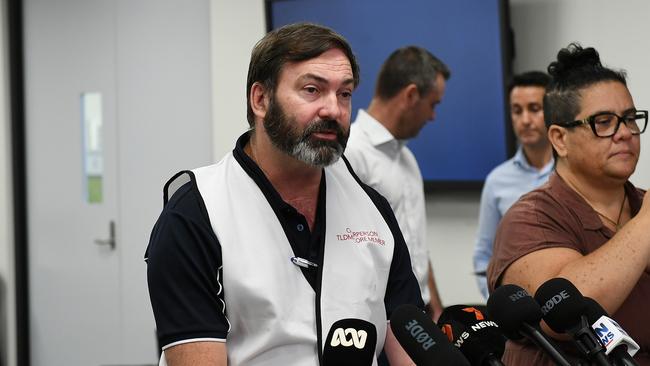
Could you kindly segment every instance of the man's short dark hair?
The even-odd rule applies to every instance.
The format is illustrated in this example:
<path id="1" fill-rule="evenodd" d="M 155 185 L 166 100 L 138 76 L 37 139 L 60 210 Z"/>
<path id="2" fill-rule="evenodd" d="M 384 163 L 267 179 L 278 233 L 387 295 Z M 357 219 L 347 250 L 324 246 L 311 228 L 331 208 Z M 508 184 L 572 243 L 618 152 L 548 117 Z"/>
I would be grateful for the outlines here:
<path id="1" fill-rule="evenodd" d="M 552 78 L 551 83 L 547 89 L 543 102 L 544 108 L 545 123 L 548 128 L 552 124 L 572 122 L 580 112 L 581 94 L 582 90 L 596 83 L 607 81 L 616 81 L 626 85 L 626 76 L 624 71 L 616 71 L 602 65 L 598 53 L 593 47 L 585 48 L 576 43 L 571 43 L 568 47 L 561 49 L 557 55 L 557 60 L 548 65 L 548 71 Z"/>
<path id="2" fill-rule="evenodd" d="M 280 73 L 287 62 L 298 62 L 308 60 L 319 56 L 330 49 L 339 49 L 344 52 L 351 64 L 355 88 L 359 82 L 359 67 L 349 44 L 345 38 L 331 29 L 317 24 L 303 22 L 284 26 L 274 30 L 265 35 L 253 48 L 249 65 L 246 91 L 247 109 L 247 119 L 251 128 L 254 124 L 254 114 L 251 107 L 250 96 L 252 85 L 256 82 L 260 82 L 271 95 L 275 92 Z"/>
<path id="3" fill-rule="evenodd" d="M 545 89 L 550 84 L 551 78 L 548 74 L 541 71 L 530 71 L 514 75 L 508 86 L 508 94 L 510 94 L 515 87 L 541 87 Z"/>
<path id="4" fill-rule="evenodd" d="M 420 95 L 425 95 L 433 88 L 437 75 L 441 74 L 446 81 L 450 76 L 450 70 L 446 65 L 427 50 L 416 46 L 408 46 L 395 50 L 384 63 L 379 73 L 378 78 L 376 83 L 375 96 L 385 100 L 393 97 L 401 90 L 409 84 L 416 84 Z"/>

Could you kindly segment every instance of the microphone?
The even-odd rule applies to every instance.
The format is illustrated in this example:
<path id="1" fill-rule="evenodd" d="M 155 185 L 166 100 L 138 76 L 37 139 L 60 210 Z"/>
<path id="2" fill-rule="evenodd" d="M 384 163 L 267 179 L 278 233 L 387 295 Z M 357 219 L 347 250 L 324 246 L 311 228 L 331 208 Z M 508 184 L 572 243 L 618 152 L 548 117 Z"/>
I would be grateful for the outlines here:
<path id="1" fill-rule="evenodd" d="M 614 366 L 638 366 L 638 363 L 632 358 L 638 351 L 640 347 L 620 326 L 617 322 L 608 317 L 607 313 L 598 302 L 588 297 L 584 297 L 585 301 L 585 312 L 588 320 L 599 339 L 606 349 L 605 353 L 608 355 Z"/>
<path id="2" fill-rule="evenodd" d="M 605 354 L 605 349 L 596 336 L 588 321 L 584 311 L 585 303 L 583 295 L 580 292 L 571 282 L 563 278 L 553 278 L 542 284 L 536 292 L 535 298 L 541 307 L 545 322 L 552 330 L 558 333 L 568 333 L 572 336 L 574 343 L 582 354 L 597 365 L 608 366 L 612 366 Z"/>
<path id="3" fill-rule="evenodd" d="M 444 309 L 438 320 L 438 324 L 453 345 L 458 348 L 471 364 L 475 366 L 504 366 L 500 359 L 504 351 L 506 339 L 499 329 L 498 324 L 486 317 L 484 313 L 473 307 L 469 307 L 465 305 L 453 305 Z"/>
<path id="4" fill-rule="evenodd" d="M 419 366 L 438 365 L 461 366 L 470 366 L 470 364 L 457 348 L 453 347 L 441 330 L 437 327 L 428 315 L 414 305 L 404 304 L 395 309 L 390 318 L 390 326 L 397 340 L 414 362 Z"/>
<path id="5" fill-rule="evenodd" d="M 538 303 L 522 288 L 513 284 L 507 284 L 497 288 L 488 299 L 487 303 L 488 313 L 498 324 L 502 333 L 509 339 L 514 340 L 521 340 L 524 336 L 529 339 L 551 357 L 556 364 L 562 366 L 571 366 L 563 352 L 556 346 L 540 328 L 539 323 L 542 318 L 542 312 Z"/>
<path id="6" fill-rule="evenodd" d="M 324 347 L 322 360 L 324 366 L 371 366 L 375 359 L 375 351 L 377 340 L 377 333 L 375 325 L 367 321 L 359 319 L 348 318 L 339 320 L 333 323 L 329 331 Z"/>

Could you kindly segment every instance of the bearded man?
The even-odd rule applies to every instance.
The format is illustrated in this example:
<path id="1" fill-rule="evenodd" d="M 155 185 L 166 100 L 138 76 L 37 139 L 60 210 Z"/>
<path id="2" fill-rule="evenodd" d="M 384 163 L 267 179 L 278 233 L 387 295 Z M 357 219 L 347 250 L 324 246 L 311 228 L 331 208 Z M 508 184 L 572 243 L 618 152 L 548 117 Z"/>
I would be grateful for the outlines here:
<path id="1" fill-rule="evenodd" d="M 355 346 L 370 349 L 370 363 L 377 365 L 377 357 L 384 348 L 392 364 L 401 365 L 411 362 L 394 338 L 386 322 L 397 305 L 408 303 L 424 308 L 417 280 L 412 272 L 408 250 L 389 203 L 374 190 L 359 181 L 343 155 L 349 132 L 352 93 L 359 81 L 358 67 L 350 46 L 344 38 L 330 29 L 313 24 L 299 23 L 276 29 L 260 40 L 253 50 L 248 73 L 247 92 L 249 130 L 239 138 L 234 149 L 217 164 L 179 173 L 165 186 L 165 207 L 153 230 L 146 255 L 150 295 L 162 351 L 161 365 L 319 365 L 322 361 L 327 336 L 340 320 L 350 318 L 363 322 L 366 328 L 356 331 L 377 334 L 376 340 L 364 337 Z M 169 189 L 179 176 L 190 177 L 189 181 L 170 195 Z"/>

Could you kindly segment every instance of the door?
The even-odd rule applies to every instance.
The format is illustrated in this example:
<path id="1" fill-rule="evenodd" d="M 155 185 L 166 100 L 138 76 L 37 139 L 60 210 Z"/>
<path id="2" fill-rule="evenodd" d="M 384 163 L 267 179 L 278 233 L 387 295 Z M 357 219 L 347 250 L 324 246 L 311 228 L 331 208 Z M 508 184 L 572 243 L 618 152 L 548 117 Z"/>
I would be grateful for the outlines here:
<path id="1" fill-rule="evenodd" d="M 158 353 L 153 320 L 146 287 L 146 267 L 143 257 L 149 233 L 162 207 L 162 184 L 177 170 L 209 164 L 211 155 L 209 44 L 208 1 L 160 0 L 119 1 L 115 0 L 25 0 L 24 17 L 28 207 L 30 335 L 32 366 L 157 364 Z"/>
<path id="2" fill-rule="evenodd" d="M 109 225 L 117 220 L 116 111 L 116 82 L 114 69 L 115 49 L 115 4 L 110 2 L 78 0 L 61 7 L 61 2 L 25 1 L 25 37 L 27 169 L 28 191 L 30 340 L 32 365 L 96 365 L 98 360 L 117 364 L 115 350 L 119 348 L 120 298 L 119 246 L 96 244 L 96 240 L 110 242 Z M 89 178 L 84 167 L 84 131 L 81 117 L 83 92 L 98 92 L 101 96 L 102 127 L 92 133 L 97 133 L 101 147 L 101 177 Z M 101 179 L 97 202 L 89 201 L 89 181 Z"/>

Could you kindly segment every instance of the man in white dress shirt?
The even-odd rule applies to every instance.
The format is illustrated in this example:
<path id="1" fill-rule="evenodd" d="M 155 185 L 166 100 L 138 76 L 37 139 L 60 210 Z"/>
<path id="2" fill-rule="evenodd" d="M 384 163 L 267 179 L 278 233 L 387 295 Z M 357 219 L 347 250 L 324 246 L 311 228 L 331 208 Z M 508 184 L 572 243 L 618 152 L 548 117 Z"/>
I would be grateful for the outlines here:
<path id="1" fill-rule="evenodd" d="M 443 308 L 436 286 L 429 258 L 426 234 L 426 220 L 423 181 L 416 159 L 406 145 L 407 140 L 416 136 L 428 121 L 433 121 L 435 117 L 435 108 L 441 101 L 450 72 L 447 66 L 427 50 L 416 46 L 408 46 L 394 51 L 384 63 L 379 73 L 373 98 L 365 111 L 361 109 L 351 127 L 349 139 L 345 154 L 356 173 L 362 181 L 375 189 L 387 199 L 393 209 L 409 250 L 413 271 L 419 283 L 424 302 L 430 311 L 433 319 L 437 320 Z"/>

